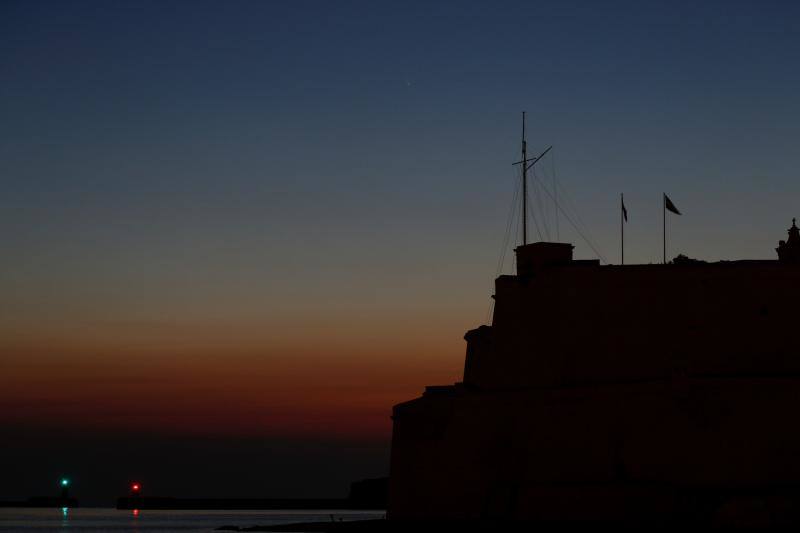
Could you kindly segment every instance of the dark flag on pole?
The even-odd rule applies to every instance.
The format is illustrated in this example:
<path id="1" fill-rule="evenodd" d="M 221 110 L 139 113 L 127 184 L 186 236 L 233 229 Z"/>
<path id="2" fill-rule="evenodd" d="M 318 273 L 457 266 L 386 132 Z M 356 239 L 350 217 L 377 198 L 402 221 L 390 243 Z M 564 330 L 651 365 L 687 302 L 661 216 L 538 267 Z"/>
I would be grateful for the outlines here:
<path id="1" fill-rule="evenodd" d="M 668 210 L 673 213 L 678 215 L 682 215 L 674 204 L 669 198 L 666 194 L 664 194 L 665 206 L 666 210 Z"/>
<path id="2" fill-rule="evenodd" d="M 627 210 L 624 203 L 624 198 L 623 194 L 620 194 L 621 217 L 620 220 L 621 242 L 620 240 L 621 252 L 621 263 L 619 264 L 624 264 L 624 223 L 628 221 Z"/>
<path id="3" fill-rule="evenodd" d="M 663 195 L 663 263 L 666 264 L 666 210 L 678 215 L 682 214 L 680 212 L 674 204 L 664 192 Z"/>

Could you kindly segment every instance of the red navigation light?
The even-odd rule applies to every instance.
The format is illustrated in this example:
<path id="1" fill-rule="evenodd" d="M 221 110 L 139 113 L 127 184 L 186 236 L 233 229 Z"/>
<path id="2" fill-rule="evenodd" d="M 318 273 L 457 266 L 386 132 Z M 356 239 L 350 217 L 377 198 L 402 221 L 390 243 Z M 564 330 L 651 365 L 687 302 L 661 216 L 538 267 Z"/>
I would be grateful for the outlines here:
<path id="1" fill-rule="evenodd" d="M 136 493 L 140 492 L 141 486 L 139 483 L 133 483 L 131 486 L 131 488 L 132 492 Z"/>

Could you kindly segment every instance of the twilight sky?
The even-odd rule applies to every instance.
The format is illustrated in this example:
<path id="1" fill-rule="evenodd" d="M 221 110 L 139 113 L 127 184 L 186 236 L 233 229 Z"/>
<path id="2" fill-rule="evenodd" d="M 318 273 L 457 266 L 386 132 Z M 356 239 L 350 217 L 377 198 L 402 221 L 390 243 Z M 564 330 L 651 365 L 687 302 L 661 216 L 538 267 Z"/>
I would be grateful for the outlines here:
<path id="1" fill-rule="evenodd" d="M 554 172 L 607 261 L 619 261 L 619 194 L 624 191 L 630 218 L 626 231 L 626 263 L 661 260 L 661 193 L 665 190 L 685 215 L 670 218 L 670 252 L 701 258 L 770 258 L 798 209 L 797 144 L 800 132 L 800 5 L 788 2 L 254 2 L 4 2 L 0 6 L 0 289 L 0 438 L 8 443 L 0 465 L 7 474 L 0 498 L 45 492 L 62 472 L 77 478 L 76 493 L 110 501 L 134 475 L 167 494 L 306 496 L 344 494 L 349 480 L 387 473 L 391 405 L 416 396 L 425 385 L 457 381 L 463 368 L 464 332 L 485 322 L 516 176 L 510 164 L 518 158 L 520 110 L 528 110 L 530 152 L 556 146 L 540 171 L 547 182 Z M 559 232 L 581 258 L 597 257 L 562 217 Z M 537 215 L 553 228 L 552 206 L 544 201 Z M 197 488 L 204 478 L 219 485 Z"/>

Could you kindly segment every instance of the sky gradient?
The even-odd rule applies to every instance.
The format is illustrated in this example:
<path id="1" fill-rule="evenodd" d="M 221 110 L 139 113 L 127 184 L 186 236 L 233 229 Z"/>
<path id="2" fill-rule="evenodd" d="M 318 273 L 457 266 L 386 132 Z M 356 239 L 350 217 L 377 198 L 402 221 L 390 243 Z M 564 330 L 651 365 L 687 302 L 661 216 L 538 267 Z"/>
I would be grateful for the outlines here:
<path id="1" fill-rule="evenodd" d="M 606 260 L 619 262 L 619 193 L 626 193 L 626 263 L 661 261 L 661 192 L 669 194 L 684 216 L 670 218 L 669 251 L 703 259 L 770 258 L 797 210 L 796 142 L 800 134 L 800 6 L 787 2 L 533 2 L 483 3 L 281 2 L 77 2 L 4 2 L 0 7 L 0 242 L 5 252 L 0 267 L 0 426 L 11 444 L 1 466 L 12 474 L 0 498 L 44 492 L 57 466 L 54 435 L 62 435 L 68 470 L 101 473 L 83 478 L 84 493 L 102 500 L 110 483 L 123 488 L 132 470 L 146 472 L 168 492 L 197 492 L 187 476 L 209 455 L 232 458 L 230 468 L 217 471 L 218 494 L 289 496 L 344 494 L 348 480 L 387 473 L 391 406 L 419 394 L 425 385 L 458 381 L 463 367 L 464 332 L 485 322 L 516 178 L 521 110 L 528 110 L 529 152 L 555 147 L 540 172 L 548 180 L 555 174 Z M 575 243 L 577 258 L 597 257 L 562 217 L 560 239 Z M 281 463 L 282 473 L 231 487 L 245 472 Z M 92 451 L 110 452 L 114 468 L 100 469 Z M 532 202 L 542 218 L 554 227 L 551 204 Z M 165 468 L 176 449 L 193 450 L 179 466 Z M 19 456 L 37 464 L 29 471 L 19 465 Z"/>

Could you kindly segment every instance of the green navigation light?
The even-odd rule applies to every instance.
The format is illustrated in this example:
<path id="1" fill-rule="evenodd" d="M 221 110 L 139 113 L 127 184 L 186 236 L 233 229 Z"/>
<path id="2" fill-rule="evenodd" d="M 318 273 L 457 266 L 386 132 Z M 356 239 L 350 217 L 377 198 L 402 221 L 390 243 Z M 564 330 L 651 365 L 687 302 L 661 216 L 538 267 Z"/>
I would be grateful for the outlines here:
<path id="1" fill-rule="evenodd" d="M 60 481 L 60 485 L 63 487 L 68 487 L 70 483 L 69 479 L 65 478 L 62 478 Z"/>

